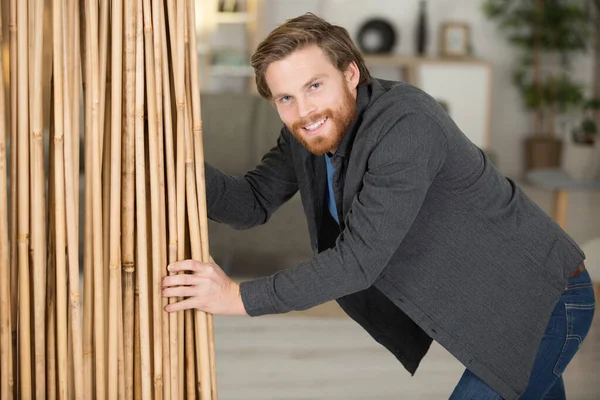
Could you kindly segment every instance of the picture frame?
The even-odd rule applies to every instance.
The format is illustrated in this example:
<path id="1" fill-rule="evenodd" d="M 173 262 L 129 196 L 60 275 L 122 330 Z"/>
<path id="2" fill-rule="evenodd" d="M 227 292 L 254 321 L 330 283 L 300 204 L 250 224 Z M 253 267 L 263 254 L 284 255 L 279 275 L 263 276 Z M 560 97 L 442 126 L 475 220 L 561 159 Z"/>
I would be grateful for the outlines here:
<path id="1" fill-rule="evenodd" d="M 445 22 L 441 24 L 440 35 L 440 55 L 444 57 L 468 57 L 470 54 L 470 27 L 467 23 L 459 22 Z"/>

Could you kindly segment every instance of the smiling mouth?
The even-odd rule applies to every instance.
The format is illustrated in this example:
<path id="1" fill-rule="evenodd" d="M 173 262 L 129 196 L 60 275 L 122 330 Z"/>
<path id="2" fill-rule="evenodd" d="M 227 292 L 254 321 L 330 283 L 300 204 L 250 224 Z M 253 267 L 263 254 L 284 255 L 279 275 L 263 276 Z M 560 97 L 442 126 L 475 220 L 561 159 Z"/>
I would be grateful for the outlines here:
<path id="1" fill-rule="evenodd" d="M 309 133 L 312 134 L 316 133 L 319 129 L 328 119 L 328 117 L 325 117 L 309 125 L 304 126 L 303 129 Z"/>

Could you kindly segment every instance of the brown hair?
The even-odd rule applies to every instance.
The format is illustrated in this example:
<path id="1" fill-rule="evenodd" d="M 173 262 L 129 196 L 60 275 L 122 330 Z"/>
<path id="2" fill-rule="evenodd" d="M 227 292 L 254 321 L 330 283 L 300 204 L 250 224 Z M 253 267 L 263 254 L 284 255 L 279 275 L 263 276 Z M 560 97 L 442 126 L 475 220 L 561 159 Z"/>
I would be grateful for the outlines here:
<path id="1" fill-rule="evenodd" d="M 251 65 L 254 70 L 258 92 L 263 98 L 271 100 L 272 94 L 266 82 L 265 74 L 269 65 L 286 57 L 295 51 L 306 46 L 315 44 L 321 48 L 331 61 L 340 71 L 344 72 L 351 62 L 355 62 L 359 70 L 360 76 L 359 85 L 370 83 L 370 74 L 360 52 L 352 41 L 347 30 L 341 26 L 333 25 L 311 13 L 306 14 L 290 19 L 272 31 L 260 44 L 251 59 Z"/>

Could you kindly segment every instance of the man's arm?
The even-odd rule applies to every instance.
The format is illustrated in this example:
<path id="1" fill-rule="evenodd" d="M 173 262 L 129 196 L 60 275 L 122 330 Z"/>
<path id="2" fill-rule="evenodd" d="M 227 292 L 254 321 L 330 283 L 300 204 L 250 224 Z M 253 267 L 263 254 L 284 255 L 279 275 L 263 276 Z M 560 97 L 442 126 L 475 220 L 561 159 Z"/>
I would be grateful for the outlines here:
<path id="1" fill-rule="evenodd" d="M 224 174 L 205 163 L 205 175 L 208 215 L 210 219 L 230 225 L 237 229 L 247 229 L 267 222 L 273 212 L 294 195 L 298 189 L 297 179 L 292 159 L 290 144 L 290 133 L 283 127 L 277 143 L 263 158 L 260 164 L 254 169 L 242 177 L 232 176 Z"/>
<path id="2" fill-rule="evenodd" d="M 441 126 L 425 114 L 409 114 L 395 121 L 379 141 L 369 158 L 368 167 L 363 179 L 363 187 L 354 200 L 345 220 L 346 227 L 336 242 L 336 246 L 291 269 L 280 271 L 271 276 L 241 283 L 240 292 L 246 311 L 252 316 L 307 309 L 314 306 L 370 287 L 381 273 L 400 244 L 420 210 L 428 189 L 446 157 L 446 138 Z"/>

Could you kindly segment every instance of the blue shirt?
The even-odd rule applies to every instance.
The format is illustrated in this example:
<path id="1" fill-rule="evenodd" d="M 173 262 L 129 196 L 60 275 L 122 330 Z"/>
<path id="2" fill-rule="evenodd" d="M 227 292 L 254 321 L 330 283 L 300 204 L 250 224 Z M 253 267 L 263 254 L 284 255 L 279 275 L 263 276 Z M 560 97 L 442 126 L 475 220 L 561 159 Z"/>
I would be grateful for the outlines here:
<path id="1" fill-rule="evenodd" d="M 327 155 L 325 155 L 326 164 L 327 168 L 327 174 L 328 190 L 326 194 L 329 212 L 339 225 L 339 220 L 332 183 L 333 178 L 333 174 L 335 170 L 334 166 L 332 165 L 331 158 Z"/>

